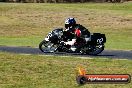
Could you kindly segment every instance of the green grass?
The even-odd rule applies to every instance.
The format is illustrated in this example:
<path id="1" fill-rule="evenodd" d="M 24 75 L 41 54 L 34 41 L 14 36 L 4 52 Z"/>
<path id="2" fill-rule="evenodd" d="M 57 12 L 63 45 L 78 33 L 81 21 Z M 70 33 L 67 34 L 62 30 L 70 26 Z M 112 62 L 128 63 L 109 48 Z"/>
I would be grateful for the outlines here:
<path id="1" fill-rule="evenodd" d="M 54 28 L 59 27 L 64 27 L 64 20 L 68 17 L 75 17 L 77 20 L 77 22 L 87 27 L 92 32 L 98 32 L 105 33 L 107 38 L 106 49 L 119 49 L 132 50 L 132 2 L 129 3 L 115 3 L 117 4 L 109 3 L 101 3 L 69 4 L 59 4 L 27 3 L 0 3 L 0 45 L 17 46 L 25 46 L 38 47 L 39 42 L 43 39 L 46 34 Z M 82 86 L 78 86 L 75 79 L 77 71 L 76 69 L 78 66 L 82 66 L 86 69 L 88 74 L 128 74 L 132 75 L 132 65 L 131 67 L 132 61 L 130 60 L 123 60 L 103 58 L 98 58 L 94 57 L 92 60 L 90 57 L 83 58 L 67 57 L 51 56 L 23 55 L 19 55 L 8 53 L 4 53 L 0 52 L 0 88 L 19 88 L 23 87 L 24 88 L 132 88 L 132 83 L 126 84 L 89 84 Z"/>
<path id="2" fill-rule="evenodd" d="M 0 38 L 0 43 L 2 46 L 6 46 L 4 45 L 9 46 L 17 46 L 15 45 L 20 46 L 26 46 L 35 47 L 39 47 L 37 45 L 41 42 L 43 38 L 41 37 L 36 37 L 38 36 L 34 37 L 26 37 L 26 38 L 24 37 L 20 38 L 14 37 L 4 37 Z"/>
<path id="3" fill-rule="evenodd" d="M 58 4 L 30 3 L 0 3 L 0 45 L 22 46 L 28 46 L 37 47 L 39 43 L 48 32 L 57 27 L 63 27 L 64 25 L 64 20 L 68 17 L 74 17 L 77 19 L 77 23 L 79 23 L 85 26 L 92 32 L 98 32 L 105 33 L 107 38 L 106 48 L 109 49 L 120 49 L 131 50 L 132 48 L 132 2 L 127 2 L 129 3 L 115 3 L 117 4 L 111 3 L 99 3 L 71 4 Z"/>
<path id="4" fill-rule="evenodd" d="M 7 53 L 0 53 L 0 87 L 3 88 L 130 88 L 132 87 L 132 83 L 126 84 L 89 84 L 82 86 L 78 86 L 75 79 L 77 74 L 77 67 L 79 66 L 83 66 L 86 70 L 88 74 L 128 74 L 132 75 L 132 65 L 131 67 L 132 61 L 130 60 L 125 60 L 111 59 L 103 58 L 105 59 L 97 58 L 90 59 L 90 57 L 83 58 L 69 57 L 50 56 L 46 56 L 28 55 L 29 56 L 23 55 L 19 55 Z"/>

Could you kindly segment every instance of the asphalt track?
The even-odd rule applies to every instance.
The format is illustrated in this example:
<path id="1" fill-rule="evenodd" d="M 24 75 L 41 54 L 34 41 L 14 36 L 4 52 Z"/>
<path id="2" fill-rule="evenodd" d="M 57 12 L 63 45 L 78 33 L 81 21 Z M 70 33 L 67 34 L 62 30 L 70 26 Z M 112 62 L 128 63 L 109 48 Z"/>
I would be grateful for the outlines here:
<path id="1" fill-rule="evenodd" d="M 20 54 L 29 54 L 44 55 L 49 55 L 64 56 L 70 56 L 85 57 L 103 57 L 115 59 L 131 59 L 132 61 L 132 50 L 128 51 L 118 50 L 105 50 L 100 54 L 96 56 L 86 55 L 82 55 L 75 53 L 45 53 L 41 52 L 38 48 L 26 47 L 16 47 L 4 46 L 0 46 L 0 52 L 8 52 Z"/>

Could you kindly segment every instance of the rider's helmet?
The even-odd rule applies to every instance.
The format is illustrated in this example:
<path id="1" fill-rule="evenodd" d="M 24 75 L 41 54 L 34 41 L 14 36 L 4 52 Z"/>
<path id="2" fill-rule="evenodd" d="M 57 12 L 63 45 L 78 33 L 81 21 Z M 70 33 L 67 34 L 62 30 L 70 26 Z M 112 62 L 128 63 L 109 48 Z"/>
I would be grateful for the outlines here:
<path id="1" fill-rule="evenodd" d="M 74 18 L 67 18 L 65 21 L 65 30 L 68 31 L 72 31 L 72 30 L 76 24 L 76 22 Z"/>

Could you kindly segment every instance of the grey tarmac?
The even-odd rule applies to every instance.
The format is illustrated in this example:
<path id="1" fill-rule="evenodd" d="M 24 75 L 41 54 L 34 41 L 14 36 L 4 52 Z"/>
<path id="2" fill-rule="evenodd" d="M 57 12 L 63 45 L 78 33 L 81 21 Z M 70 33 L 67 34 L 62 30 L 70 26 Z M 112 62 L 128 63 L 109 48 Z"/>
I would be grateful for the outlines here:
<path id="1" fill-rule="evenodd" d="M 7 52 L 21 54 L 29 54 L 44 55 L 49 55 L 64 56 L 69 56 L 84 57 L 103 57 L 101 58 L 105 57 L 103 58 L 119 59 L 131 59 L 132 61 L 132 50 L 127 51 L 121 50 L 105 50 L 100 54 L 96 56 L 86 55 L 82 55 L 75 53 L 44 53 L 39 50 L 39 48 L 25 47 L 19 47 L 5 46 L 0 46 L 0 52 Z"/>

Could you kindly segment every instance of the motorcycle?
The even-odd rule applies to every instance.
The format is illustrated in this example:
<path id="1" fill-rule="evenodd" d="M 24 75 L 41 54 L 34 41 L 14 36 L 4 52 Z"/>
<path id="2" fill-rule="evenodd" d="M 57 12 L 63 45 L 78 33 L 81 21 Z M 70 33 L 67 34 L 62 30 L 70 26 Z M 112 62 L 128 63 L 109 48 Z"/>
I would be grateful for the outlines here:
<path id="1" fill-rule="evenodd" d="M 87 42 L 81 42 L 81 47 L 80 47 L 75 50 L 76 47 L 74 46 L 70 47 L 64 44 L 62 41 L 64 41 L 68 38 L 65 38 L 68 36 L 64 36 L 65 31 L 64 33 L 63 28 L 58 28 L 56 29 L 52 30 L 54 31 L 49 32 L 45 39 L 41 42 L 40 41 L 39 48 L 40 50 L 45 53 L 49 53 L 60 52 L 73 53 L 77 53 L 91 55 L 95 55 L 99 54 L 103 51 L 105 46 L 104 43 L 106 43 L 106 39 L 105 34 L 97 33 L 91 33 L 90 36 L 91 40 Z M 73 49 L 74 47 L 74 51 Z"/>

